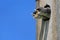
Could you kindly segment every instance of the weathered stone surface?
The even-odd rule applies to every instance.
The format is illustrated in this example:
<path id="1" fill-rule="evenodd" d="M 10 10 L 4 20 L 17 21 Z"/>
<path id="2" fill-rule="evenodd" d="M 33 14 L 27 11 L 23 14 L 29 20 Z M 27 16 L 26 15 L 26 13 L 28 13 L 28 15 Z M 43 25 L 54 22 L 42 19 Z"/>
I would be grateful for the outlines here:
<path id="1" fill-rule="evenodd" d="M 56 4 L 57 11 L 56 9 L 57 13 L 56 15 L 57 17 L 57 40 L 60 40 L 60 0 L 56 0 L 56 2 L 57 6 Z"/>
<path id="2" fill-rule="evenodd" d="M 49 4 L 51 7 L 51 12 L 52 10 L 51 14 L 51 18 L 49 24 L 49 31 L 48 29 L 49 33 L 48 31 L 48 36 L 47 40 L 57 40 L 57 36 L 56 25 L 56 0 L 41 0 L 38 2 L 37 0 L 37 2 L 36 6 L 37 4 L 36 8 L 39 8 L 40 6 L 43 7 L 47 4 Z M 41 25 L 41 19 L 38 19 L 37 22 L 37 40 L 39 40 L 40 31 Z M 58 31 L 59 33 L 59 28 Z M 60 36 L 59 35 L 59 37 L 60 37 Z"/>
<path id="3" fill-rule="evenodd" d="M 36 6 L 37 5 L 36 8 L 39 8 L 41 6 L 41 7 L 44 7 L 46 5 L 46 3 L 49 4 L 51 6 L 51 18 L 49 23 L 49 30 L 48 30 L 49 32 L 48 32 L 48 37 L 47 40 L 60 40 L 60 35 L 59 34 L 60 34 L 60 31 L 59 31 L 60 29 L 59 28 L 60 28 L 60 25 L 59 25 L 60 22 L 59 21 L 60 21 L 60 19 L 59 19 L 60 17 L 59 17 L 60 15 L 59 15 L 59 12 L 60 12 L 59 9 L 60 8 L 59 4 L 60 2 L 57 0 L 57 3 L 58 5 L 57 5 L 57 12 L 56 12 L 56 0 L 40 0 L 39 3 L 37 2 Z M 39 40 L 39 36 L 40 36 L 40 28 L 41 28 L 41 25 L 42 23 L 41 22 L 42 20 L 41 19 L 37 19 L 37 40 Z M 57 24 L 58 26 L 56 26 L 56 13 L 57 13 Z M 57 36 L 57 33 L 58 33 L 58 36 Z M 57 27 L 57 30 L 56 30 Z M 57 38 L 57 37 L 59 37 Z"/>

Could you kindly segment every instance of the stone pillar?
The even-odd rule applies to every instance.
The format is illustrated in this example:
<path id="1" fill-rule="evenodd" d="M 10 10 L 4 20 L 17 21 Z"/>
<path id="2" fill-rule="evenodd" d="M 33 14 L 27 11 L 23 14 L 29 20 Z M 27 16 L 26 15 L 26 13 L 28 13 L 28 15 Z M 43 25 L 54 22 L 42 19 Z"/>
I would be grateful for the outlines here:
<path id="1" fill-rule="evenodd" d="M 57 36 L 56 25 L 56 0 L 39 0 L 37 1 L 36 2 L 36 8 L 43 7 L 47 4 L 49 4 L 51 8 L 51 17 L 49 21 L 49 27 L 47 40 L 57 40 Z M 36 29 L 37 27 L 36 31 L 37 29 L 36 33 L 37 32 L 36 36 L 36 40 L 39 40 L 41 27 L 42 23 L 42 19 L 36 19 L 37 24 Z"/>

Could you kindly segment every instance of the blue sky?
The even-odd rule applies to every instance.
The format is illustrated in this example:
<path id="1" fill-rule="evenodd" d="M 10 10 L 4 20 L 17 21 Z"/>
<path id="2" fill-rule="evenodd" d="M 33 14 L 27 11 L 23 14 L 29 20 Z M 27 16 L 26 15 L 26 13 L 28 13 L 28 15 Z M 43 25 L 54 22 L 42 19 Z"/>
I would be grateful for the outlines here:
<path id="1" fill-rule="evenodd" d="M 36 40 L 36 24 L 35 26 L 36 22 L 32 16 L 32 12 L 34 11 L 35 7 L 35 0 L 0 0 L 0 40 Z"/>

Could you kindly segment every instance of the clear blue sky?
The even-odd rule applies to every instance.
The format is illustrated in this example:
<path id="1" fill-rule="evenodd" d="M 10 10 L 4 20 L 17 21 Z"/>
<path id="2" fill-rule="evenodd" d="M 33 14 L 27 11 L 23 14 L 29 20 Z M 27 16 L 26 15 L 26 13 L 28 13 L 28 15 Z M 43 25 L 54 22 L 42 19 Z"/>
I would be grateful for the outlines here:
<path id="1" fill-rule="evenodd" d="M 35 26 L 36 22 L 33 18 L 32 15 L 33 10 L 34 12 L 35 4 L 35 0 L 0 0 L 0 40 L 36 40 L 36 24 Z"/>

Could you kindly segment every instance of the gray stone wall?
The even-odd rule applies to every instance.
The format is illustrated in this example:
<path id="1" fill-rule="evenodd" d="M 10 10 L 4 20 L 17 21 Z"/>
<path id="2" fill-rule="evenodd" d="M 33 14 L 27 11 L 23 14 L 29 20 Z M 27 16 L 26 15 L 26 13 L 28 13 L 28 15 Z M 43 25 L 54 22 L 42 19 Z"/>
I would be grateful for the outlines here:
<path id="1" fill-rule="evenodd" d="M 57 40 L 60 40 L 60 0 L 56 0 L 56 5 L 57 11 L 56 9 L 57 13 L 56 12 L 57 19 Z"/>

